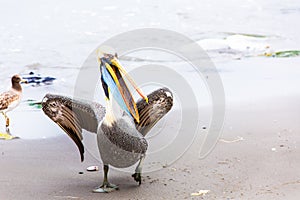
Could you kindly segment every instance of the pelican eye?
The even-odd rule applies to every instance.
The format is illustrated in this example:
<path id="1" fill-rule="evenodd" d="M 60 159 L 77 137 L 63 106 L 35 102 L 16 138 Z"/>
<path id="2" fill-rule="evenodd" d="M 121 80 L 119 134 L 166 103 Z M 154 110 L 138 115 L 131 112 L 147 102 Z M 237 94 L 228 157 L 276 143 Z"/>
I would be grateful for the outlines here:
<path id="1" fill-rule="evenodd" d="M 52 107 L 57 107 L 57 106 L 56 102 L 51 102 L 49 105 Z"/>

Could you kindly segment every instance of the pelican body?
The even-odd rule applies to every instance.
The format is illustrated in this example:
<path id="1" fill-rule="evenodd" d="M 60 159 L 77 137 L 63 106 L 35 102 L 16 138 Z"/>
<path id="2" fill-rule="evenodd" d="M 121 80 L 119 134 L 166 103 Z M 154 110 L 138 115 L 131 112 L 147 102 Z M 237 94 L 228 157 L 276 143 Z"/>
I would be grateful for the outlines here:
<path id="1" fill-rule="evenodd" d="M 145 139 L 142 134 L 137 131 L 133 123 L 128 123 L 128 119 L 119 119 L 110 126 L 104 123 L 101 124 L 98 129 L 97 139 L 99 151 L 101 156 L 101 158 L 104 164 L 111 165 L 118 168 L 125 168 L 133 165 L 140 159 L 145 156 L 148 145 L 147 141 Z"/>
<path id="2" fill-rule="evenodd" d="M 119 188 L 117 186 L 108 182 L 108 175 L 109 165 L 119 168 L 125 168 L 133 165 L 138 162 L 135 172 L 133 175 L 134 180 L 141 184 L 141 176 L 142 164 L 146 154 L 148 143 L 144 137 L 159 120 L 172 108 L 173 102 L 173 97 L 171 91 L 166 88 L 160 88 L 145 96 L 139 88 L 138 88 L 130 77 L 129 80 L 142 98 L 139 101 L 135 102 L 123 78 L 127 75 L 115 55 L 105 54 L 104 57 L 99 58 L 101 75 L 101 80 L 106 100 L 106 108 L 99 104 L 94 102 L 85 102 L 58 95 L 48 94 L 44 97 L 42 104 L 44 113 L 64 130 L 72 139 L 76 144 L 80 152 L 81 160 L 84 161 L 84 148 L 82 142 L 82 129 L 97 133 L 97 141 L 100 155 L 103 162 L 104 175 L 103 184 L 99 187 L 93 190 L 93 192 L 110 192 Z"/>

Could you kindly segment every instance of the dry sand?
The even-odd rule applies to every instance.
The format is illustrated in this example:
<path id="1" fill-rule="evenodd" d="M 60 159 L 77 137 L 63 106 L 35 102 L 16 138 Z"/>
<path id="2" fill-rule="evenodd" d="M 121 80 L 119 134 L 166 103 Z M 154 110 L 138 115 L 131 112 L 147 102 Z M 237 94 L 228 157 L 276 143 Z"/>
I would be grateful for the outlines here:
<path id="1" fill-rule="evenodd" d="M 228 105 L 226 110 L 227 114 L 223 133 L 218 143 L 212 152 L 205 159 L 198 159 L 198 145 L 197 140 L 185 155 L 172 165 L 156 172 L 144 174 L 142 186 L 138 186 L 128 173 L 111 170 L 109 176 L 111 182 L 119 184 L 120 190 L 109 194 L 95 194 L 90 191 L 102 183 L 102 169 L 98 172 L 86 172 L 86 167 L 100 164 L 87 153 L 85 162 L 80 163 L 79 155 L 76 147 L 66 135 L 50 139 L 36 140 L 26 140 L 0 141 L 0 161 L 1 165 L 0 178 L 0 199 L 145 199 L 300 199 L 300 150 L 299 146 L 300 138 L 300 97 L 288 97 L 262 100 L 255 103 L 250 103 L 232 106 Z M 200 190 L 211 190 L 204 196 L 190 196 Z"/>

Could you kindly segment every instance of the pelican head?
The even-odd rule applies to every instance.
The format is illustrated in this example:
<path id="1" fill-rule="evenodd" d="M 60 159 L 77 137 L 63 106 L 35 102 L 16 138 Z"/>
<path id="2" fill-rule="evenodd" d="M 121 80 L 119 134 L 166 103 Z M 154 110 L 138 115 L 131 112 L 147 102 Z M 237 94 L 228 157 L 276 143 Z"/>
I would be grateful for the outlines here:
<path id="1" fill-rule="evenodd" d="M 55 115 L 56 117 L 59 113 L 60 107 L 58 103 L 59 101 L 60 103 L 61 99 L 57 98 L 59 96 L 51 94 L 46 94 L 42 100 L 41 105 L 42 103 L 42 109 L 51 119 L 55 119 Z"/>
<path id="2" fill-rule="evenodd" d="M 98 54 L 98 61 L 100 64 L 101 80 L 105 95 L 107 100 L 110 101 L 113 97 L 119 105 L 122 110 L 123 110 L 130 116 L 138 122 L 139 122 L 139 115 L 136 103 L 133 98 L 131 93 L 126 84 L 124 77 L 126 78 L 139 94 L 147 103 L 148 99 L 138 87 L 133 80 L 127 73 L 120 63 L 116 55 L 108 54 L 103 53 L 100 57 Z"/>

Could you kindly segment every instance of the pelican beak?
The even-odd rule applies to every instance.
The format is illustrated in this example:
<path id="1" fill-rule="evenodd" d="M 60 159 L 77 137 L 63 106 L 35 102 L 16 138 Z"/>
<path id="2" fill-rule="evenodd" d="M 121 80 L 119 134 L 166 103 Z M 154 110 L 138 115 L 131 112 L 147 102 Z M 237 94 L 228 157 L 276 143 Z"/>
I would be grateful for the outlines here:
<path id="1" fill-rule="evenodd" d="M 126 77 L 131 84 L 141 97 L 148 103 L 148 98 L 147 96 L 143 94 L 142 90 L 138 87 L 134 81 L 125 70 L 120 63 L 116 57 L 113 57 L 115 58 L 111 60 L 111 63 L 115 66 L 117 66 L 119 70 L 123 75 L 125 77 Z"/>
<path id="2" fill-rule="evenodd" d="M 133 98 L 131 93 L 128 88 L 124 79 L 125 77 L 135 89 L 142 98 L 148 103 L 148 99 L 146 95 L 144 95 L 140 88 L 136 84 L 132 78 L 127 73 L 118 60 L 117 57 L 110 54 L 104 54 L 104 56 L 98 59 L 100 62 L 101 79 L 104 81 L 108 88 L 104 87 L 104 91 L 105 90 L 109 89 L 109 93 L 114 97 L 122 109 L 132 116 L 139 123 L 139 115 L 136 104 Z M 106 98 L 110 98 L 109 94 Z"/>

